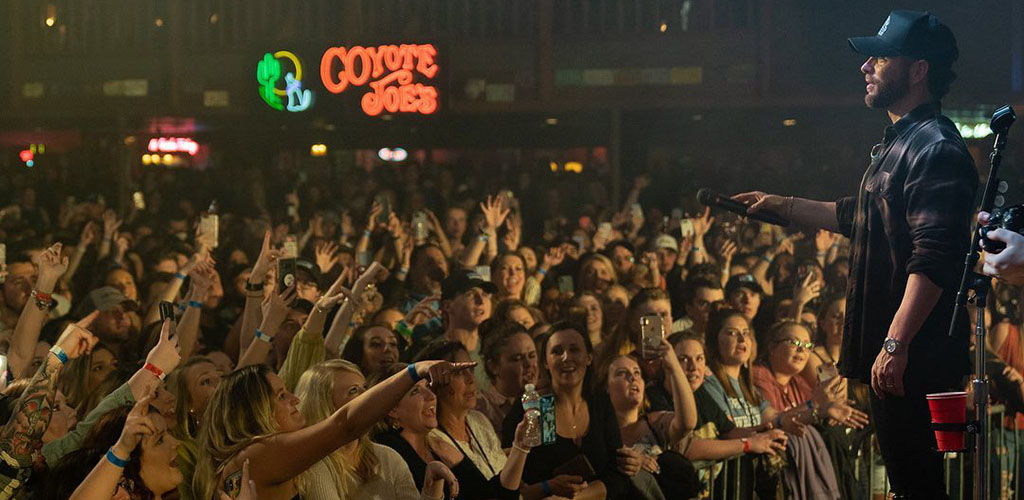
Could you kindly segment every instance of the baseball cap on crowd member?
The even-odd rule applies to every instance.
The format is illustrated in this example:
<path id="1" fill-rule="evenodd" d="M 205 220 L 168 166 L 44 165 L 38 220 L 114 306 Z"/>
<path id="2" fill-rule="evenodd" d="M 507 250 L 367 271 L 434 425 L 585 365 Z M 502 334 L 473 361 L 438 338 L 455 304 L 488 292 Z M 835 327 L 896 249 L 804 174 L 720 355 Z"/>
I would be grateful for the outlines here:
<path id="1" fill-rule="evenodd" d="M 315 283 L 318 289 L 322 287 L 322 274 L 318 265 L 306 260 L 296 260 L 296 281 Z"/>
<path id="2" fill-rule="evenodd" d="M 126 310 L 135 312 L 138 308 L 138 304 L 125 296 L 121 291 L 116 288 L 108 286 L 104 286 L 93 290 L 86 296 L 80 305 L 76 308 L 74 316 L 81 318 L 86 316 L 96 310 L 103 312 L 111 310 L 120 305 Z"/>
<path id="3" fill-rule="evenodd" d="M 669 235 L 665 234 L 660 234 L 654 241 L 653 250 L 665 249 L 669 249 L 678 253 L 679 247 L 678 243 L 675 238 Z"/>
<path id="4" fill-rule="evenodd" d="M 442 291 L 441 296 L 442 300 L 450 300 L 461 294 L 466 292 L 474 288 L 479 288 L 483 291 L 489 294 L 493 294 L 497 293 L 497 288 L 493 283 L 483 280 L 479 274 L 472 270 L 453 270 L 448 277 L 443 280 L 441 285 Z"/>
<path id="5" fill-rule="evenodd" d="M 757 293 L 762 296 L 764 296 L 764 292 L 754 276 L 750 274 L 740 274 L 730 278 L 727 283 L 725 289 L 725 296 L 727 297 L 731 296 L 733 292 L 741 288 L 746 288 Z"/>
<path id="6" fill-rule="evenodd" d="M 871 57 L 887 57 L 904 56 L 916 59 L 923 59 L 932 64 L 949 65 L 958 58 L 957 42 L 951 30 L 934 16 L 928 12 L 901 10 L 894 10 L 889 15 L 875 36 L 859 37 L 852 37 L 848 39 L 851 48 L 858 53 Z"/>

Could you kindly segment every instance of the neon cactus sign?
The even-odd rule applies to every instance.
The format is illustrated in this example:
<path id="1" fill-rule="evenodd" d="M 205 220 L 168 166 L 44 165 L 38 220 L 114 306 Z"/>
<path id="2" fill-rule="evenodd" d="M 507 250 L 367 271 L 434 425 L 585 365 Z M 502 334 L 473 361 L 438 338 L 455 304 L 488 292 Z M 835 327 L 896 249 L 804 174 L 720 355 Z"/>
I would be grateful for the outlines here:
<path id="1" fill-rule="evenodd" d="M 437 54 L 436 48 L 431 44 L 414 45 L 403 44 L 374 47 L 331 47 L 322 55 L 320 70 L 321 79 L 328 92 L 340 94 L 350 86 L 361 87 L 369 83 L 370 91 L 361 97 L 361 107 L 368 116 L 376 116 L 385 111 L 389 113 L 410 113 L 433 114 L 438 108 L 436 87 L 414 82 L 416 73 L 428 79 L 434 79 L 439 69 L 434 60 Z"/>
<path id="2" fill-rule="evenodd" d="M 309 108 L 312 103 L 312 94 L 310 90 L 302 88 L 302 66 L 298 57 L 290 51 L 279 51 L 272 54 L 266 52 L 257 66 L 256 78 L 260 85 L 259 93 L 264 102 L 272 108 L 280 111 L 285 109 L 290 112 L 300 112 Z M 294 68 L 294 72 L 284 72 L 285 89 L 277 88 L 282 76 L 282 68 L 281 59 L 287 59 Z M 287 97 L 287 105 L 283 104 L 282 97 Z"/>

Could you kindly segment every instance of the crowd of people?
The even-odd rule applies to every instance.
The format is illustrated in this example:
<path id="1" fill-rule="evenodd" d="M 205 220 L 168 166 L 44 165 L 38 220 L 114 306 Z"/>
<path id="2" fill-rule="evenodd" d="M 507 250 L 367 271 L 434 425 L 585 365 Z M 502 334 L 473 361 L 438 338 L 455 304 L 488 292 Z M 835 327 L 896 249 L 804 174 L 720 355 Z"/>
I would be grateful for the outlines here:
<path id="1" fill-rule="evenodd" d="M 0 498 L 100 500 L 116 499 L 275 500 L 494 498 L 706 498 L 724 482 L 720 461 L 738 457 L 747 494 L 762 499 L 868 499 L 853 462 L 872 445 L 865 384 L 837 375 L 843 338 L 848 242 L 837 234 L 783 229 L 688 205 L 674 209 L 643 201 L 652 179 L 637 177 L 622 206 L 562 199 L 542 185 L 457 178 L 450 170 L 410 166 L 399 175 L 386 168 L 332 185 L 311 181 L 281 190 L 256 181 L 251 190 L 218 190 L 216 182 L 192 189 L 172 173 L 154 174 L 140 190 L 147 203 L 131 203 L 120 212 L 95 194 L 80 200 L 47 194 L 45 183 L 16 182 L 11 203 L 0 214 L 0 239 L 6 250 L 0 310 L 0 350 L 6 359 L 0 441 Z M 1024 394 L 1024 361 L 1014 289 L 1000 285 L 992 310 L 994 358 L 1006 364 L 1002 376 Z M 520 401 L 528 384 L 552 398 L 553 432 L 538 445 L 529 438 L 531 424 Z M 662 336 L 650 340 L 650 324 L 661 325 Z M 203 222 L 213 211 L 218 230 Z"/>

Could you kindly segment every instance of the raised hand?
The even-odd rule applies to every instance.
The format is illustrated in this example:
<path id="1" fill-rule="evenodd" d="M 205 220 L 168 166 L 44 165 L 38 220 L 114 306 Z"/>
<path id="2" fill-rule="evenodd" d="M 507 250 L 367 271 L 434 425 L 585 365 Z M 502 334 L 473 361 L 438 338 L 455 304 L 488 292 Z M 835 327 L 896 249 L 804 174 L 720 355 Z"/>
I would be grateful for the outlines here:
<path id="1" fill-rule="evenodd" d="M 547 270 L 549 270 L 562 264 L 566 255 L 564 250 L 560 247 L 552 247 L 543 255 L 541 267 Z"/>
<path id="2" fill-rule="evenodd" d="M 69 258 L 62 256 L 62 243 L 56 243 L 38 255 L 37 263 L 38 267 L 37 289 L 51 291 L 56 283 L 66 272 L 69 265 Z"/>
<path id="3" fill-rule="evenodd" d="M 434 301 L 438 301 L 440 297 L 436 295 L 432 295 L 422 300 L 409 310 L 404 319 L 405 323 L 410 327 L 414 328 L 431 320 L 436 317 L 440 317 L 441 312 L 433 307 Z"/>
<path id="4" fill-rule="evenodd" d="M 91 353 L 92 348 L 97 344 L 98 340 L 88 329 L 99 314 L 99 310 L 97 310 L 75 323 L 68 324 L 55 344 L 65 352 L 69 360 L 76 359 L 84 355 Z"/>
<path id="5" fill-rule="evenodd" d="M 83 227 L 78 244 L 83 249 L 97 242 L 97 236 L 98 226 L 95 221 L 89 220 Z"/>
<path id="6" fill-rule="evenodd" d="M 282 251 L 278 249 L 273 248 L 271 244 L 271 235 L 270 231 L 266 231 L 259 256 L 257 258 L 252 271 L 250 281 L 253 283 L 262 283 L 266 278 L 267 273 L 276 262 L 282 256 Z"/>
<path id="7" fill-rule="evenodd" d="M 275 331 L 284 322 L 291 304 L 295 301 L 297 294 L 294 285 L 278 293 L 270 293 L 265 296 L 261 307 L 264 326 Z"/>
<path id="8" fill-rule="evenodd" d="M 485 228 L 489 233 L 495 232 L 501 225 L 510 213 L 509 209 L 504 207 L 500 199 L 500 196 L 496 198 L 489 195 L 485 203 L 480 203 L 480 207 L 484 216 Z"/>
<path id="9" fill-rule="evenodd" d="M 112 240 L 123 222 L 122 220 L 118 219 L 116 213 L 111 209 L 105 210 L 102 216 L 104 235 L 104 239 Z"/>
<path id="10" fill-rule="evenodd" d="M 443 387 L 449 384 L 452 376 L 466 370 L 471 370 L 478 364 L 475 362 L 463 362 L 453 363 L 441 360 L 435 360 L 433 361 L 422 361 L 415 364 L 415 368 L 419 377 L 428 379 L 429 383 L 432 388 L 438 388 Z"/>
<path id="11" fill-rule="evenodd" d="M 706 207 L 700 216 L 693 218 L 693 226 L 696 240 L 699 241 L 704 237 L 711 228 L 714 222 L 714 217 L 710 215 L 710 207 Z"/>
<path id="12" fill-rule="evenodd" d="M 379 217 L 383 211 L 383 207 L 378 203 L 374 201 L 371 206 L 366 225 L 366 230 L 371 232 L 375 230 L 378 226 L 378 221 Z"/>
<path id="13" fill-rule="evenodd" d="M 506 232 L 503 238 L 507 251 L 515 251 L 519 246 L 521 239 L 521 223 L 514 217 L 508 217 L 505 222 L 506 228 Z"/>
<path id="14" fill-rule="evenodd" d="M 808 273 L 808 275 L 795 286 L 793 298 L 794 302 L 799 305 L 804 305 L 817 298 L 821 295 L 822 284 L 816 280 L 814 273 Z"/>
<path id="15" fill-rule="evenodd" d="M 172 338 L 171 335 L 172 326 L 170 318 L 163 321 L 158 342 L 151 350 L 146 357 L 146 363 L 150 363 L 158 368 L 164 373 L 170 373 L 177 367 L 181 360 L 177 338 Z"/>
<path id="16" fill-rule="evenodd" d="M 355 301 L 352 291 L 342 286 L 346 277 L 342 272 L 327 291 L 317 300 L 316 307 L 323 311 L 328 311 L 338 304 L 346 298 Z"/>
<path id="17" fill-rule="evenodd" d="M 737 251 L 738 247 L 734 241 L 730 240 L 725 240 L 722 244 L 719 250 L 719 254 L 722 258 L 722 266 L 729 266 L 733 258 Z"/>
<path id="18" fill-rule="evenodd" d="M 188 273 L 193 291 L 199 295 L 204 297 L 214 289 L 218 278 L 212 259 L 199 261 Z"/>
<path id="19" fill-rule="evenodd" d="M 151 393 L 136 402 L 126 419 L 122 432 L 118 440 L 112 448 L 113 453 L 123 459 L 129 458 L 132 452 L 146 435 L 152 435 L 156 433 L 156 427 L 148 415 L 149 407 L 155 398 L 154 394 Z"/>
<path id="20" fill-rule="evenodd" d="M 320 269 L 322 274 L 326 274 L 330 272 L 339 260 L 338 253 L 338 244 L 332 241 L 324 241 L 317 244 L 315 248 L 315 258 L 317 265 Z"/>
<path id="21" fill-rule="evenodd" d="M 822 229 L 817 231 L 815 238 L 815 246 L 818 254 L 824 254 L 834 245 L 839 241 L 841 235 Z"/>

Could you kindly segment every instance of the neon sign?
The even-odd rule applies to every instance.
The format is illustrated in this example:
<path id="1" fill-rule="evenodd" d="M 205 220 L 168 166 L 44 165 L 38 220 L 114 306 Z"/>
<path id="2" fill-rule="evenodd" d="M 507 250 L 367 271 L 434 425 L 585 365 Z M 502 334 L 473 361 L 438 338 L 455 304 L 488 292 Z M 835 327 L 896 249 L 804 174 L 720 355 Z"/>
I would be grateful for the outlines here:
<path id="1" fill-rule="evenodd" d="M 350 86 L 361 87 L 369 83 L 370 91 L 361 97 L 361 107 L 368 116 L 376 116 L 385 111 L 389 113 L 418 113 L 426 115 L 434 113 L 438 106 L 437 100 L 438 94 L 436 87 L 414 82 L 415 72 L 428 79 L 433 79 L 439 71 L 435 59 L 438 50 L 431 44 L 403 44 L 399 45 L 384 45 L 377 47 L 332 47 L 326 50 L 321 59 L 320 73 L 323 84 L 329 93 L 340 94 Z"/>
<path id="2" fill-rule="evenodd" d="M 302 88 L 302 66 L 298 57 L 290 51 L 279 51 L 272 54 L 266 52 L 257 66 L 256 79 L 260 85 L 259 93 L 264 102 L 272 108 L 279 111 L 300 112 L 309 108 L 312 103 L 312 94 L 310 90 Z M 294 72 L 284 72 L 285 89 L 277 88 L 282 76 L 282 68 L 281 59 L 287 59 L 294 68 Z M 283 104 L 282 97 L 287 97 L 287 105 Z"/>
<path id="3" fill-rule="evenodd" d="M 195 156 L 199 149 L 199 144 L 190 138 L 172 137 L 152 138 L 148 144 L 148 151 L 155 153 L 171 153 L 186 152 L 191 156 Z"/>

